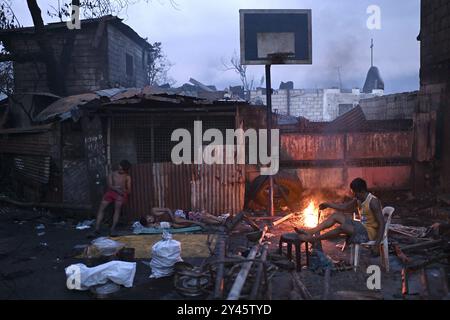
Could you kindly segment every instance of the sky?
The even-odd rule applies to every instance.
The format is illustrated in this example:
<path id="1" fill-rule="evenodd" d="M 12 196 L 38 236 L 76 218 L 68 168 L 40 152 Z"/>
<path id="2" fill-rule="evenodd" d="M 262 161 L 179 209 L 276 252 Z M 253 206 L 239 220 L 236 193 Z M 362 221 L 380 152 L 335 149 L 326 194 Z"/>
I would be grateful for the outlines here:
<path id="1" fill-rule="evenodd" d="M 239 9 L 312 9 L 312 21 L 313 65 L 285 65 L 272 67 L 272 86 L 278 88 L 280 81 L 294 81 L 294 88 L 327 88 L 339 86 L 338 67 L 341 75 L 342 88 L 362 88 L 370 63 L 370 39 L 374 38 L 374 64 L 379 68 L 385 83 L 385 92 L 390 93 L 413 91 L 419 89 L 420 44 L 416 39 L 420 29 L 420 0 L 290 0 L 175 0 L 176 6 L 172 5 L 169 0 L 153 0 L 148 3 L 142 0 L 118 15 L 141 36 L 152 42 L 162 42 L 163 49 L 173 65 L 169 74 L 176 82 L 175 86 L 181 86 L 192 78 L 208 85 L 214 85 L 219 89 L 240 84 L 239 76 L 231 70 L 226 71 L 222 62 L 229 61 L 234 52 L 240 53 Z M 371 5 L 378 5 L 381 10 L 381 30 L 369 30 L 366 23 L 370 16 L 366 9 Z M 13 6 L 23 26 L 27 26 L 32 24 L 25 0 L 13 0 Z M 260 85 L 261 79 L 264 74 L 264 66 L 248 66 L 249 78 L 254 78 L 256 86 Z M 57 4 L 57 0 L 37 0 L 44 14 L 50 6 Z M 46 22 L 52 21 L 49 17 L 43 16 Z"/>

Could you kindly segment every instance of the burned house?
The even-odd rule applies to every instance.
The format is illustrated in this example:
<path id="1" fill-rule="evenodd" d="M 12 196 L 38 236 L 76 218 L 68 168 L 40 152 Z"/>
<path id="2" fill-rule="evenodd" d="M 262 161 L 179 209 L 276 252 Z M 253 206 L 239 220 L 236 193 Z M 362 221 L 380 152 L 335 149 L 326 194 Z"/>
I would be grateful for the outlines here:
<path id="1" fill-rule="evenodd" d="M 45 59 L 42 54 L 35 28 L 31 27 L 0 31 L 0 40 L 10 54 L 9 58 L 13 63 L 14 73 L 15 93 L 44 92 L 50 92 L 60 95 L 71 95 L 89 92 L 114 87 L 143 87 L 147 80 L 147 66 L 149 62 L 149 54 L 152 46 L 118 18 L 111 15 L 100 18 L 81 20 L 81 29 L 69 30 L 65 22 L 47 24 L 44 29 L 45 38 L 52 49 L 58 69 L 59 81 L 64 83 L 64 92 L 52 92 Z"/>
<path id="2" fill-rule="evenodd" d="M 133 165 L 131 172 L 133 193 L 125 210 L 129 219 L 137 218 L 153 206 L 177 208 L 204 208 L 213 213 L 238 211 L 243 207 L 245 167 L 241 165 L 212 165 L 190 164 L 174 165 L 171 160 L 171 149 L 177 142 L 171 141 L 171 133 L 179 127 L 192 131 L 195 120 L 201 120 L 204 130 L 215 128 L 220 130 L 233 129 L 240 126 L 239 109 L 245 107 L 231 102 L 210 102 L 189 97 L 171 95 L 156 92 L 150 87 L 139 89 L 110 89 L 58 99 L 34 117 L 34 125 L 26 128 L 1 129 L 0 147 L 2 156 L 10 171 L 6 174 L 13 176 L 11 190 L 24 202 L 59 207 L 92 209 L 97 206 L 105 189 L 106 173 L 123 159 L 128 159 Z"/>
<path id="3" fill-rule="evenodd" d="M 265 128 L 265 109 L 240 102 L 219 100 L 224 94 L 191 78 L 194 89 L 206 96 L 196 97 L 185 93 L 192 88 L 187 86 L 182 93 L 144 86 L 143 73 L 150 45 L 115 17 L 85 20 L 76 34 L 80 43 L 86 43 L 85 55 L 72 54 L 74 73 L 68 75 L 67 87 L 72 95 L 63 98 L 49 93 L 45 78 L 25 69 L 43 65 L 38 62 L 15 62 L 17 90 L 8 107 L 2 114 L 0 134 L 0 155 L 3 161 L 1 177 L 8 187 L 2 191 L 27 204 L 74 208 L 95 208 L 104 192 L 106 175 L 121 159 L 128 159 L 132 164 L 133 193 L 125 210 L 127 217 L 133 219 L 148 211 L 151 206 L 190 209 L 205 209 L 212 213 L 238 212 L 244 208 L 245 184 L 251 185 L 259 175 L 259 167 L 252 165 L 207 165 L 203 164 L 175 165 L 170 157 L 175 142 L 171 141 L 171 133 L 180 127 L 192 131 L 195 120 L 202 120 L 204 129 Z M 431 165 L 434 155 L 434 119 L 417 113 L 419 106 L 415 94 L 412 98 L 396 99 L 392 106 L 406 105 L 408 116 L 374 120 L 364 116 L 365 106 L 353 108 L 330 122 L 315 123 L 302 118 L 279 119 L 280 139 L 281 171 L 299 179 L 299 189 L 347 189 L 351 179 L 358 176 L 366 179 L 371 189 L 406 190 L 420 191 L 423 180 L 427 175 L 423 168 Z M 11 52 L 32 38 L 32 30 L 26 28 L 0 33 L 0 37 Z M 50 24 L 47 28 L 49 33 L 62 34 L 69 33 L 64 24 Z M 74 67 L 80 56 L 95 72 L 89 79 L 90 71 Z M 279 90 L 292 90 L 291 85 Z M 137 87 L 126 89 L 121 86 Z"/>

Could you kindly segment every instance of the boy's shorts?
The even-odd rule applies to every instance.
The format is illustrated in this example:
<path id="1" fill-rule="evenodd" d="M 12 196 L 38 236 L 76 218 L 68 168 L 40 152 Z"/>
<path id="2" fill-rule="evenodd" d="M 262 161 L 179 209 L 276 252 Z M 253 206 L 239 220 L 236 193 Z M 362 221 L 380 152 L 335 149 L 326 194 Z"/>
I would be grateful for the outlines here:
<path id="1" fill-rule="evenodd" d="M 123 204 L 125 204 L 126 203 L 128 199 L 128 195 L 126 193 L 123 195 L 121 195 L 117 192 L 113 190 L 108 190 L 105 194 L 103 198 L 103 201 L 110 202 L 108 203 L 115 202 L 113 203 L 119 202 Z"/>

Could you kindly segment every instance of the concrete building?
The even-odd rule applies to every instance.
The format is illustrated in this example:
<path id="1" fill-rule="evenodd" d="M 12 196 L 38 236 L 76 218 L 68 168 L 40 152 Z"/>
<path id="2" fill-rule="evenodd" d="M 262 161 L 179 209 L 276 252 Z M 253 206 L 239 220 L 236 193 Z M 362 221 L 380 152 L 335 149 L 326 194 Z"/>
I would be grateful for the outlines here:
<path id="1" fill-rule="evenodd" d="M 279 89 L 273 92 L 272 101 L 272 109 L 277 113 L 297 117 L 301 116 L 306 118 L 311 121 L 320 122 L 332 121 L 360 104 L 360 100 L 383 96 L 384 94 L 384 82 L 381 76 L 380 70 L 374 65 L 374 46 L 372 38 L 371 49 L 371 66 L 367 74 L 362 91 L 360 88 L 348 89 L 329 88 L 325 89 L 294 89 L 294 85 L 292 81 L 286 83 L 281 82 Z M 260 88 L 251 92 L 250 97 L 250 101 L 255 104 L 266 104 L 266 94 L 265 89 Z"/>
<path id="2" fill-rule="evenodd" d="M 335 119 L 339 116 L 359 105 L 361 100 L 380 96 L 384 95 L 384 90 L 380 89 L 376 89 L 369 93 L 364 93 L 359 89 L 352 89 L 348 90 L 331 88 L 332 89 L 284 89 L 274 90 L 272 97 L 272 107 L 275 112 L 280 114 L 304 117 L 311 121 L 315 121 L 319 122 L 326 121 L 331 121 Z M 265 89 L 260 88 L 251 92 L 250 98 L 252 103 L 257 104 L 266 104 Z"/>
<path id="3" fill-rule="evenodd" d="M 407 119 L 413 119 L 414 113 L 417 109 L 419 101 L 418 100 L 418 90 L 413 92 L 407 92 L 374 97 L 369 99 L 363 99 L 360 101 L 360 105 L 364 113 L 367 120 L 384 120 Z"/>

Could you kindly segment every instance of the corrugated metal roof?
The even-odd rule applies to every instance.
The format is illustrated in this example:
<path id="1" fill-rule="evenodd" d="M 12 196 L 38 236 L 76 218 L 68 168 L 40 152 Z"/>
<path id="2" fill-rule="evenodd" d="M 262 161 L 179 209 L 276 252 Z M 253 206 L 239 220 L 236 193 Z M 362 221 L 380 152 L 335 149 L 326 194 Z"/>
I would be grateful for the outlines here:
<path id="1" fill-rule="evenodd" d="M 95 91 L 96 94 L 102 97 L 107 97 L 109 98 L 123 92 L 127 90 L 126 88 L 110 88 L 112 89 L 107 89 Z"/>
<path id="2" fill-rule="evenodd" d="M 324 129 L 324 131 L 330 130 L 331 131 L 338 131 L 343 129 L 350 130 L 357 130 L 363 128 L 366 124 L 366 119 L 365 115 L 360 106 L 358 106 L 338 117 L 327 125 Z"/>
<path id="3" fill-rule="evenodd" d="M 57 118 L 61 120 L 65 120 L 70 118 L 74 118 L 76 119 L 80 117 L 79 107 L 100 99 L 102 97 L 94 93 L 88 93 L 66 97 L 58 100 L 53 103 L 36 116 L 34 120 L 38 122 L 41 122 Z"/>
<path id="4" fill-rule="evenodd" d="M 86 107 L 88 106 L 97 107 L 116 104 L 125 105 L 131 103 L 138 103 L 142 101 L 155 101 L 164 102 L 168 104 L 178 105 L 183 103 L 195 105 L 235 105 L 237 102 L 229 101 L 212 101 L 193 97 L 174 94 L 167 90 L 156 87 L 149 86 L 142 88 L 116 88 L 101 90 L 94 92 L 66 97 L 56 101 L 50 105 L 35 117 L 34 121 L 43 122 L 57 119 L 64 120 L 71 118 L 75 119 L 79 118 L 81 114 L 80 107 Z"/>

